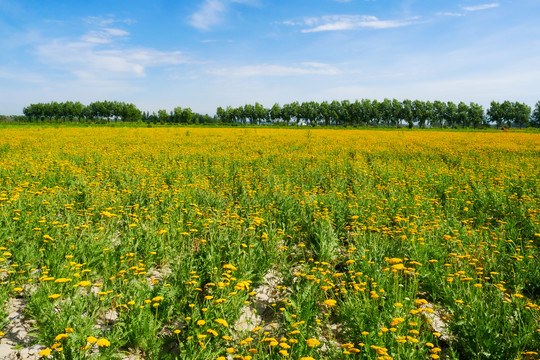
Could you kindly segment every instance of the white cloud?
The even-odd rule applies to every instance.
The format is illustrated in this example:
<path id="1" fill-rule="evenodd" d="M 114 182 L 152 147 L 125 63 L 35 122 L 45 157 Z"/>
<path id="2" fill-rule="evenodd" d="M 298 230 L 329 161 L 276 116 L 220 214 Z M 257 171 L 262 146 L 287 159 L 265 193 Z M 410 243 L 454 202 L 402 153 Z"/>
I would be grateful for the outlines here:
<path id="1" fill-rule="evenodd" d="M 435 15 L 443 16 L 447 16 L 460 17 L 465 15 L 464 13 L 450 12 L 440 12 Z"/>
<path id="2" fill-rule="evenodd" d="M 264 64 L 243 66 L 227 68 L 220 68 L 207 71 L 208 73 L 219 76 L 240 77 L 273 76 L 288 76 L 311 75 L 336 75 L 341 73 L 340 70 L 335 67 L 328 64 L 313 62 L 306 62 L 293 66 L 289 66 L 270 64 Z"/>
<path id="3" fill-rule="evenodd" d="M 494 8 L 501 6 L 497 3 L 488 3 L 490 4 L 484 4 L 475 6 L 461 7 L 466 11 L 479 11 Z"/>
<path id="4" fill-rule="evenodd" d="M 128 18 L 126 19 L 118 19 L 111 15 L 111 16 L 104 17 L 100 16 L 92 16 L 84 18 L 83 21 L 91 25 L 94 25 L 100 27 L 108 27 L 113 24 L 126 24 L 128 25 L 135 22 L 134 20 Z"/>
<path id="5" fill-rule="evenodd" d="M 199 11 L 191 15 L 190 23 L 192 26 L 201 30 L 208 30 L 212 27 L 222 22 L 223 18 L 223 14 L 226 10 L 226 7 L 223 1 L 219 0 L 206 0 Z"/>
<path id="6" fill-rule="evenodd" d="M 98 30 L 93 30 L 82 36 L 82 40 L 86 42 L 105 44 L 114 41 L 113 37 L 127 37 L 129 34 L 129 32 L 120 29 L 114 28 L 105 28 Z"/>
<path id="7" fill-rule="evenodd" d="M 474 6 L 461 7 L 463 10 L 463 12 L 441 12 L 437 13 L 437 15 L 442 16 L 448 16 L 459 17 L 467 15 L 467 13 L 472 12 L 490 9 L 495 8 L 500 6 L 500 4 L 496 3 L 488 3 L 490 4 L 485 4 Z"/>
<path id="8" fill-rule="evenodd" d="M 226 14 L 233 3 L 251 6 L 261 6 L 260 0 L 205 0 L 199 10 L 190 16 L 189 24 L 198 29 L 207 31 L 217 25 L 223 23 L 226 19 Z"/>
<path id="9" fill-rule="evenodd" d="M 186 59 L 179 51 L 167 52 L 154 49 L 137 47 L 131 48 L 118 46 L 115 42 L 118 38 L 122 38 L 130 34 L 126 31 L 112 28 L 93 30 L 81 37 L 79 41 L 67 41 L 59 39 L 51 40 L 36 47 L 37 54 L 39 59 L 52 67 L 67 71 L 82 79 L 95 78 L 116 78 L 145 77 L 145 68 L 186 63 Z"/>
<path id="10" fill-rule="evenodd" d="M 417 22 L 418 17 L 411 18 L 403 20 L 382 20 L 374 16 L 362 15 L 330 15 L 317 18 L 312 17 L 303 19 L 301 22 L 287 21 L 283 22 L 283 24 L 291 26 L 303 25 L 311 28 L 301 30 L 304 33 L 309 33 L 327 31 L 334 31 L 355 30 L 364 28 L 379 29 L 384 29 L 401 27 L 410 25 Z"/>

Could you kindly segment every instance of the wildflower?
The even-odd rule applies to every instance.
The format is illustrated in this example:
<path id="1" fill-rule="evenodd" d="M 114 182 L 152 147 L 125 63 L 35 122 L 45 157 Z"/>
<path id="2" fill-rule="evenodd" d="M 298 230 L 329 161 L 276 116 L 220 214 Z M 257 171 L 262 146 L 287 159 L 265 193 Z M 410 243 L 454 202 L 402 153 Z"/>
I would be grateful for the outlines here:
<path id="1" fill-rule="evenodd" d="M 315 347 L 320 345 L 320 341 L 314 338 L 309 338 L 311 339 L 307 339 L 306 342 L 309 347 Z"/>
<path id="2" fill-rule="evenodd" d="M 328 299 L 324 301 L 324 304 L 330 307 L 334 307 L 336 305 L 337 301 L 332 299 Z"/>
<path id="3" fill-rule="evenodd" d="M 97 342 L 99 340 L 93 336 L 88 336 L 90 337 L 86 337 L 88 338 L 86 339 L 88 343 L 93 344 Z"/>
<path id="4" fill-rule="evenodd" d="M 61 334 L 60 334 L 55 337 L 55 341 L 61 341 L 63 339 L 68 338 L 68 335 L 64 333 L 63 333 Z"/>
<path id="5" fill-rule="evenodd" d="M 237 268 L 230 264 L 226 264 L 221 268 L 228 270 L 237 271 Z"/>
<path id="6" fill-rule="evenodd" d="M 72 281 L 72 279 L 68 278 L 59 278 L 54 281 L 56 283 L 66 283 Z"/>
<path id="7" fill-rule="evenodd" d="M 245 339 L 240 342 L 240 345 L 244 345 L 249 343 L 254 340 L 253 338 L 249 337 Z"/>
<path id="8" fill-rule="evenodd" d="M 217 323 L 225 327 L 228 327 L 228 324 L 226 320 L 222 319 L 215 319 L 217 320 L 213 320 Z"/>
<path id="9" fill-rule="evenodd" d="M 390 324 L 391 326 L 395 326 L 400 324 L 404 322 L 406 320 L 402 318 L 395 318 L 393 319 L 392 320 Z"/>
<path id="10" fill-rule="evenodd" d="M 106 339 L 104 338 L 100 338 L 97 342 L 98 347 L 108 347 L 110 346 L 110 342 Z"/>
<path id="11" fill-rule="evenodd" d="M 52 349 L 47 348 L 49 349 L 45 349 L 39 352 L 38 355 L 42 357 L 46 357 L 50 355 L 52 350 Z"/>
<path id="12" fill-rule="evenodd" d="M 204 320 L 199 320 L 195 323 L 199 326 L 204 326 L 206 323 L 206 321 Z"/>

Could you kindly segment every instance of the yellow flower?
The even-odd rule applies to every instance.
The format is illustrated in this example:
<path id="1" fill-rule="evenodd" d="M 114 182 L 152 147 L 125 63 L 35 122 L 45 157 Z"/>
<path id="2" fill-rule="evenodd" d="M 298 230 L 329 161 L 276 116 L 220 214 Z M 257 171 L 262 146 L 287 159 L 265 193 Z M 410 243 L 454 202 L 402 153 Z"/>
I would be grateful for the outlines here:
<path id="1" fill-rule="evenodd" d="M 320 341 L 314 338 L 309 338 L 311 339 L 307 339 L 306 342 L 309 347 L 315 347 L 319 345 L 320 345 Z"/>
<path id="2" fill-rule="evenodd" d="M 55 341 L 59 341 L 63 339 L 68 338 L 68 335 L 64 333 L 63 333 L 61 334 L 60 334 L 55 337 Z"/>
<path id="3" fill-rule="evenodd" d="M 88 343 L 93 344 L 97 342 L 97 338 L 96 338 L 93 336 L 88 336 L 90 337 L 86 337 L 88 338 L 86 339 Z"/>
<path id="4" fill-rule="evenodd" d="M 199 320 L 195 323 L 199 326 L 204 326 L 206 323 L 206 321 L 204 320 Z"/>
<path id="5" fill-rule="evenodd" d="M 324 304 L 331 307 L 335 306 L 337 302 L 336 300 L 329 299 L 324 301 Z"/>
<path id="6" fill-rule="evenodd" d="M 84 287 L 91 285 L 91 282 L 89 281 L 82 281 L 78 283 L 77 286 Z"/>
<path id="7" fill-rule="evenodd" d="M 253 338 L 249 337 L 245 339 L 240 342 L 240 345 L 244 345 L 249 343 L 254 340 Z"/>
<path id="8" fill-rule="evenodd" d="M 213 320 L 217 323 L 225 327 L 228 327 L 228 324 L 226 320 L 222 319 L 215 319 L 217 320 Z"/>
<path id="9" fill-rule="evenodd" d="M 59 278 L 54 281 L 56 283 L 66 283 L 72 281 L 72 279 L 68 278 Z"/>
<path id="10" fill-rule="evenodd" d="M 104 338 L 100 338 L 97 342 L 98 347 L 108 347 L 110 346 L 110 342 L 106 339 Z"/>
<path id="11" fill-rule="evenodd" d="M 52 350 L 50 349 L 45 349 L 41 351 L 40 351 L 38 355 L 42 357 L 46 357 L 50 355 Z"/>

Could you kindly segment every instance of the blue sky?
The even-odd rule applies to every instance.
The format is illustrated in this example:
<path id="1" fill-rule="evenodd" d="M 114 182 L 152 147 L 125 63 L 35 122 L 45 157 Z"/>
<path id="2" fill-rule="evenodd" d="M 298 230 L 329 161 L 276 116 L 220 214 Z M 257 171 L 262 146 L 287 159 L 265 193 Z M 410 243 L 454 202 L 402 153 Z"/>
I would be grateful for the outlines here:
<path id="1" fill-rule="evenodd" d="M 20 114 L 23 107 L 31 103 L 73 100 L 87 104 L 97 100 L 116 100 L 134 103 L 143 111 L 172 110 L 175 106 L 190 107 L 196 112 L 214 114 L 217 106 L 236 106 L 257 101 L 268 107 L 277 102 L 370 99 L 388 98 L 477 102 L 487 107 L 491 100 L 525 102 L 532 106 L 540 99 L 540 0 L 468 0 L 454 1 L 432 0 L 301 0 L 297 1 L 237 0 L 165 1 L 116 0 L 100 1 L 28 0 L 13 1 L 0 0 L 0 114 Z"/>

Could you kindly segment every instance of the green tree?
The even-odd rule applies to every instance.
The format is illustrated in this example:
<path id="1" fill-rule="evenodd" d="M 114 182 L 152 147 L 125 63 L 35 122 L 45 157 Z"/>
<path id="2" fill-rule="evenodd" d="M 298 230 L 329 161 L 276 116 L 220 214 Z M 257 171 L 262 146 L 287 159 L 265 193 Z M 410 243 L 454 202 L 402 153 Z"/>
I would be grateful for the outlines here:
<path id="1" fill-rule="evenodd" d="M 531 107 L 523 103 L 516 102 L 513 104 L 514 108 L 514 124 L 520 128 L 527 127 L 529 124 L 531 112 Z"/>
<path id="2" fill-rule="evenodd" d="M 158 110 L 158 114 L 157 114 L 159 122 L 162 123 L 168 123 L 170 119 L 170 115 L 168 114 L 166 110 L 162 109 L 160 110 Z"/>
<path id="3" fill-rule="evenodd" d="M 400 124 L 403 110 L 403 103 L 396 99 L 392 99 L 392 110 L 391 114 L 390 125 L 396 127 Z"/>
<path id="4" fill-rule="evenodd" d="M 447 127 L 454 128 L 458 125 L 459 121 L 459 117 L 458 108 L 455 103 L 449 101 L 446 106 L 445 117 L 445 122 Z"/>
<path id="5" fill-rule="evenodd" d="M 460 102 L 458 105 L 458 122 L 457 124 L 462 126 L 463 128 L 468 127 L 469 127 L 470 123 L 469 114 L 469 107 L 464 102 Z"/>
<path id="6" fill-rule="evenodd" d="M 412 104 L 412 108 L 414 120 L 418 125 L 421 128 L 425 128 L 426 120 L 427 120 L 426 107 L 426 103 L 423 101 L 419 100 L 415 100 Z"/>
<path id="7" fill-rule="evenodd" d="M 513 103 L 507 100 L 508 101 L 504 101 L 501 105 L 501 113 L 504 126 L 509 127 L 511 127 L 515 119 L 515 108 Z"/>
<path id="8" fill-rule="evenodd" d="M 392 102 L 390 99 L 386 98 L 379 104 L 379 110 L 381 122 L 381 125 L 386 126 L 391 126 L 392 122 L 393 109 L 392 108 Z"/>
<path id="9" fill-rule="evenodd" d="M 534 110 L 531 117 L 530 125 L 533 127 L 540 128 L 540 101 L 538 101 L 535 106 Z"/>
<path id="10" fill-rule="evenodd" d="M 499 128 L 502 126 L 503 122 L 503 114 L 501 104 L 495 101 L 490 102 L 490 107 L 487 111 L 487 115 L 490 121 L 491 122 L 495 123 L 496 127 Z"/>
<path id="11" fill-rule="evenodd" d="M 469 106 L 468 115 L 470 123 L 474 128 L 481 128 L 484 117 L 484 111 L 482 106 L 478 104 L 471 102 Z"/>
<path id="12" fill-rule="evenodd" d="M 401 118 L 405 120 L 407 123 L 409 128 L 412 128 L 414 125 L 414 123 L 413 102 L 411 100 L 405 99 L 402 103 L 402 113 Z"/>
<path id="13" fill-rule="evenodd" d="M 270 120 L 272 123 L 276 123 L 280 121 L 282 119 L 281 116 L 281 110 L 282 112 L 281 106 L 277 103 L 275 103 L 272 107 L 269 112 L 269 116 Z"/>

